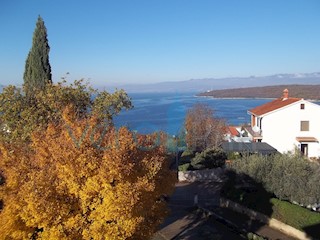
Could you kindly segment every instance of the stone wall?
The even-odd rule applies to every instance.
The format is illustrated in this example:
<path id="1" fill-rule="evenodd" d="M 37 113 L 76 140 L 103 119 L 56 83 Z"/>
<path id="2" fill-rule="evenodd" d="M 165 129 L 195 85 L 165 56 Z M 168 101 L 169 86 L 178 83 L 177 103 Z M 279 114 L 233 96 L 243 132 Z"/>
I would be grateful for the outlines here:
<path id="1" fill-rule="evenodd" d="M 178 178 L 179 182 L 185 181 L 187 182 L 206 181 L 221 182 L 225 181 L 225 176 L 224 174 L 225 170 L 221 168 L 218 168 L 214 169 L 201 170 L 191 171 L 184 171 L 186 172 L 179 171 L 178 174 Z"/>

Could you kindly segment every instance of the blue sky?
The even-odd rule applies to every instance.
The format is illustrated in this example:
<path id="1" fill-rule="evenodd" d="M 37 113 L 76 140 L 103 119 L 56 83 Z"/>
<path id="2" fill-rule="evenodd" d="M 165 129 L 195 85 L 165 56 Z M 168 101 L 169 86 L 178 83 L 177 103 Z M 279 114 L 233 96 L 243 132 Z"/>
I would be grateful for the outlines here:
<path id="1" fill-rule="evenodd" d="M 320 0 L 164 0 L 98 0 L 94 1 L 72 0 L 1 0 L 0 5 L 0 84 L 22 84 L 25 60 L 32 43 L 32 37 L 38 15 L 42 16 L 48 31 L 49 44 L 51 48 L 50 57 L 53 79 L 56 83 L 69 71 L 69 81 L 82 78 L 89 79 L 93 85 L 107 85 L 115 83 L 149 83 L 165 81 L 178 81 L 196 78 L 213 78 L 236 76 L 244 77 L 254 75 L 260 76 L 278 73 L 299 73 L 320 71 Z"/>

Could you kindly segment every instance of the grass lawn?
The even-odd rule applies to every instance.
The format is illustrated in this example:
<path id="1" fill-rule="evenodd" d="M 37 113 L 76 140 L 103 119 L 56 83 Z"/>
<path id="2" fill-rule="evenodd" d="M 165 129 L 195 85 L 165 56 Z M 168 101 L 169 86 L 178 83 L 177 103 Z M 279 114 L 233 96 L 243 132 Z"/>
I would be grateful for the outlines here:
<path id="1" fill-rule="evenodd" d="M 269 217 L 274 218 L 293 227 L 303 231 L 308 227 L 317 225 L 319 228 L 319 236 L 320 234 L 320 213 L 315 212 L 291 203 L 274 198 L 271 194 L 262 189 L 251 192 L 248 192 L 230 187 L 228 189 L 223 191 L 222 195 L 227 198 L 247 207 L 262 213 Z"/>
<path id="2" fill-rule="evenodd" d="M 301 230 L 304 230 L 306 227 L 315 225 L 320 224 L 320 213 L 315 212 L 291 203 L 274 198 L 273 198 L 269 201 L 273 204 L 272 208 L 273 210 L 272 217 L 281 221 L 289 225 Z"/>

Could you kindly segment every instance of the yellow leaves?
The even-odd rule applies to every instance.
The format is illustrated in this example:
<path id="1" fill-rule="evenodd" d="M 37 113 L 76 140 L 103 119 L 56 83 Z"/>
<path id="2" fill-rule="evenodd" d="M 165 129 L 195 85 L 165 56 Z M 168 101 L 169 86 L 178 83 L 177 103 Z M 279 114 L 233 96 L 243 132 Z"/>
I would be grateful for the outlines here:
<path id="1" fill-rule="evenodd" d="M 152 234 L 165 215 L 166 205 L 159 200 L 162 195 L 170 194 L 174 186 L 175 176 L 169 169 L 165 152 L 161 147 L 154 147 L 153 136 L 144 136 L 144 142 L 138 142 L 127 128 L 121 128 L 117 131 L 111 128 L 105 129 L 103 124 L 98 124 L 96 117 L 73 121 L 72 108 L 64 112 L 66 121 L 59 124 L 49 125 L 46 131 L 33 134 L 32 139 L 33 143 L 29 148 L 0 145 L 0 167 L 5 175 L 6 181 L 5 185 L 0 187 L 0 192 L 5 204 L 4 210 L 0 212 L 0 236 L 11 237 L 36 233 L 37 229 L 41 229 L 36 239 L 124 239 L 145 239 Z M 142 146 L 149 146 L 147 152 Z M 16 237 L 22 239 L 28 237 Z"/>

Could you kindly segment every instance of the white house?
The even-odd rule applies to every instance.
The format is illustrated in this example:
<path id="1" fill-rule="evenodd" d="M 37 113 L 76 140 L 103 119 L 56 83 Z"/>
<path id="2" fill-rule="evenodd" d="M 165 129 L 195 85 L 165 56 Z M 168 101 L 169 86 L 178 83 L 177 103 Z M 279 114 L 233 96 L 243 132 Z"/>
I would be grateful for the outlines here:
<path id="1" fill-rule="evenodd" d="M 310 158 L 320 158 L 320 106 L 309 101 L 299 98 L 290 98 L 288 90 L 284 89 L 282 97 L 250 110 L 248 112 L 251 116 L 251 127 L 250 132 L 254 141 L 267 143 L 276 149 L 280 152 L 294 151 L 297 147 L 306 156 Z"/>

